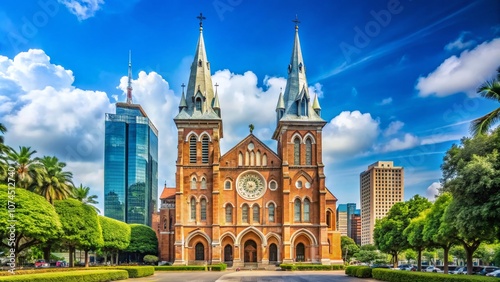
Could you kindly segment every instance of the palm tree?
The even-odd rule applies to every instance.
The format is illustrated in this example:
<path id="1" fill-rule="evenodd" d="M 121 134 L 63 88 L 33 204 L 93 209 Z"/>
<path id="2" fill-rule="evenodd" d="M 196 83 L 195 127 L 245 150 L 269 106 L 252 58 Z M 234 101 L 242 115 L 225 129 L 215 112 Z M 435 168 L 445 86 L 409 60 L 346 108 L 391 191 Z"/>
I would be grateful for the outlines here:
<path id="1" fill-rule="evenodd" d="M 7 159 L 5 154 L 8 152 L 8 147 L 4 145 L 4 138 L 3 134 L 7 131 L 6 127 L 1 123 L 0 124 L 0 133 L 2 133 L 2 135 L 0 135 L 0 180 L 2 180 L 6 177 L 8 169 Z"/>
<path id="2" fill-rule="evenodd" d="M 94 204 L 98 204 L 98 201 L 95 200 L 99 197 L 96 195 L 90 195 L 89 197 L 90 189 L 90 188 L 81 184 L 80 185 L 79 187 L 74 187 L 73 192 L 74 198 L 78 200 L 87 205 L 91 206 L 95 209 L 97 213 L 100 213 L 100 211 L 96 206 L 95 208 Z"/>
<path id="3" fill-rule="evenodd" d="M 59 161 L 57 157 L 53 156 L 45 156 L 39 160 L 43 167 L 42 180 L 42 184 L 34 188 L 33 191 L 38 194 L 44 197 L 52 204 L 56 200 L 63 200 L 69 198 L 73 196 L 73 189 L 72 174 L 71 172 L 63 171 L 63 169 L 67 164 Z"/>
<path id="4" fill-rule="evenodd" d="M 472 121 L 470 128 L 471 133 L 475 136 L 480 135 L 487 133 L 493 124 L 500 120 L 500 107 L 487 114 Z M 478 87 L 477 91 L 482 97 L 494 100 L 500 103 L 500 66 L 497 70 L 497 74 L 495 78 L 490 81 L 487 81 Z"/>
<path id="5" fill-rule="evenodd" d="M 3 132 L 4 134 L 7 130 L 5 126 L 3 125 L 5 124 L 0 123 L 0 133 L 2 133 L 2 135 L 0 135 L 0 144 L 4 144 L 4 139 Z"/>
<path id="6" fill-rule="evenodd" d="M 38 151 L 30 149 L 32 148 L 30 147 L 19 146 L 19 153 L 12 149 L 8 150 L 7 155 L 7 161 L 9 165 L 14 166 L 17 170 L 15 177 L 16 181 L 19 187 L 27 189 L 34 185 L 41 185 L 42 179 L 42 172 L 40 164 L 38 159 L 31 157 Z"/>

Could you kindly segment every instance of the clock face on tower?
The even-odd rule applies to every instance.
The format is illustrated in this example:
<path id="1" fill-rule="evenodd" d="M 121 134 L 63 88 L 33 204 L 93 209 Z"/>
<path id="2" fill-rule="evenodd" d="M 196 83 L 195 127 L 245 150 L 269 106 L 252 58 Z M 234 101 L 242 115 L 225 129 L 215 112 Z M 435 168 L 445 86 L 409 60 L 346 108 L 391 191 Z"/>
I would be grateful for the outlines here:
<path id="1" fill-rule="evenodd" d="M 237 191 L 239 195 L 243 198 L 247 200 L 255 200 L 263 196 L 265 192 L 266 187 L 265 180 L 261 175 L 256 172 L 252 171 L 248 171 L 243 173 L 238 177 L 237 184 Z"/>

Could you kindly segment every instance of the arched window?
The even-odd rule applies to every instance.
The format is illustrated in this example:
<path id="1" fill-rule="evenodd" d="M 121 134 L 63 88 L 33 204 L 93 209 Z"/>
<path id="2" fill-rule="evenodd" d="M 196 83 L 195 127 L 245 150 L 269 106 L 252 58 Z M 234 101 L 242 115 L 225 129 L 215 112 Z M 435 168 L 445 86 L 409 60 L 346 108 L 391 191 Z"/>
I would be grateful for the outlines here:
<path id="1" fill-rule="evenodd" d="M 193 189 L 196 189 L 196 182 L 197 182 L 195 177 L 194 176 L 191 180 L 191 185 L 190 183 L 191 189 L 195 190 Z"/>
<path id="2" fill-rule="evenodd" d="M 201 98 L 196 98 L 195 105 L 197 111 L 202 111 L 202 103 Z"/>
<path id="3" fill-rule="evenodd" d="M 306 165 L 311 165 L 312 163 L 312 143 L 310 138 L 307 138 L 306 141 L 305 145 L 306 147 Z"/>
<path id="4" fill-rule="evenodd" d="M 260 207 L 258 205 L 254 205 L 253 208 L 253 222 L 258 222 L 256 223 L 260 222 Z"/>
<path id="5" fill-rule="evenodd" d="M 205 135 L 204 135 L 202 139 L 202 163 L 208 163 L 209 161 L 209 137 Z"/>
<path id="6" fill-rule="evenodd" d="M 203 261 L 204 259 L 204 247 L 202 243 L 197 243 L 195 247 L 195 260 L 199 260 Z"/>
<path id="7" fill-rule="evenodd" d="M 331 228 L 331 212 L 329 211 L 327 211 L 326 216 L 326 221 L 328 228 Z"/>
<path id="8" fill-rule="evenodd" d="M 249 166 L 250 162 L 250 158 L 249 153 L 247 150 L 245 153 L 245 166 Z"/>
<path id="9" fill-rule="evenodd" d="M 225 181 L 224 189 L 227 190 L 231 190 L 231 181 L 227 180 L 228 181 Z"/>
<path id="10" fill-rule="evenodd" d="M 196 136 L 192 134 L 189 140 L 190 155 L 189 160 L 190 158 L 190 163 L 196 163 L 196 141 L 197 143 Z"/>
<path id="11" fill-rule="evenodd" d="M 252 151 L 250 154 L 250 166 L 255 166 L 255 153 Z"/>
<path id="12" fill-rule="evenodd" d="M 269 216 L 268 221 L 271 222 L 275 222 L 275 207 L 274 203 L 270 203 L 268 207 L 268 214 Z"/>
<path id="13" fill-rule="evenodd" d="M 306 222 L 310 222 L 310 200 L 306 198 L 304 201 L 303 206 L 304 204 L 303 215 L 303 221 Z"/>
<path id="14" fill-rule="evenodd" d="M 301 201 L 298 199 L 297 198 L 294 202 L 294 221 L 296 222 L 300 222 L 301 218 Z"/>
<path id="15" fill-rule="evenodd" d="M 196 202 L 195 198 L 191 198 L 190 205 L 190 219 L 193 221 L 197 220 L 196 219 Z"/>
<path id="16" fill-rule="evenodd" d="M 201 183 L 201 189 L 207 189 L 207 182 L 205 178 L 202 178 Z"/>
<path id="17" fill-rule="evenodd" d="M 267 154 L 264 154 L 262 158 L 262 166 L 267 166 Z"/>
<path id="18" fill-rule="evenodd" d="M 167 220 L 165 217 L 163 220 L 163 229 L 166 230 L 168 225 L 167 224 Z"/>
<path id="19" fill-rule="evenodd" d="M 202 198 L 200 202 L 200 208 L 201 220 L 206 220 L 207 208 L 207 202 L 205 198 Z"/>
<path id="20" fill-rule="evenodd" d="M 240 152 L 238 155 L 238 166 L 242 166 L 243 164 L 243 154 Z"/>
<path id="21" fill-rule="evenodd" d="M 248 213 L 248 205 L 246 204 L 245 203 L 242 207 L 242 221 L 243 223 L 247 223 L 249 222 Z"/>
<path id="22" fill-rule="evenodd" d="M 226 205 L 225 210 L 225 218 L 227 219 L 225 219 L 227 223 L 232 223 L 233 220 L 232 219 L 233 208 L 230 204 Z"/>
<path id="23" fill-rule="evenodd" d="M 172 230 L 173 228 L 173 218 L 171 215 L 169 218 L 169 230 Z"/>
<path id="24" fill-rule="evenodd" d="M 295 138 L 294 141 L 294 165 L 300 165 L 300 140 L 299 138 Z"/>
<path id="25" fill-rule="evenodd" d="M 259 151 L 257 151 L 256 156 L 256 166 L 261 166 L 261 152 Z"/>

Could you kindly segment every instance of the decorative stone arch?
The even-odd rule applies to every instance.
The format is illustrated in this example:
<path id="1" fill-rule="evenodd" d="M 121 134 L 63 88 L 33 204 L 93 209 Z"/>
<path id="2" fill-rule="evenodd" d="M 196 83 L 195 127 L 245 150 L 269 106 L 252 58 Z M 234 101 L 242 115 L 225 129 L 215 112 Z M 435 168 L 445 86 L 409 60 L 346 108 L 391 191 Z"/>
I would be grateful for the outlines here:
<path id="1" fill-rule="evenodd" d="M 299 138 L 299 143 L 303 143 L 303 140 L 301 136 L 298 132 L 297 132 L 293 134 L 290 140 L 290 144 L 293 144 L 295 139 L 298 138 Z"/>
<path id="2" fill-rule="evenodd" d="M 203 194 L 198 197 L 198 202 L 202 200 L 200 199 L 204 199 L 208 202 L 206 203 L 209 204 L 209 200 L 207 196 Z"/>
<path id="3" fill-rule="evenodd" d="M 236 242 L 236 238 L 232 232 L 228 231 L 224 233 L 218 238 L 220 238 L 219 241 L 222 242 L 227 238 L 230 238 L 232 240 L 233 246 Z"/>
<path id="4" fill-rule="evenodd" d="M 273 232 L 269 232 L 266 236 L 266 240 L 270 241 L 268 240 L 272 237 L 273 237 L 277 240 L 278 244 L 278 246 L 281 246 L 282 242 L 281 235 L 280 237 L 277 233 Z"/>
<path id="5" fill-rule="evenodd" d="M 335 230 L 335 227 L 333 223 L 334 218 L 335 214 L 333 210 L 331 208 L 327 208 L 326 212 L 325 213 L 325 220 L 328 229 Z M 330 217 L 328 217 L 328 214 L 330 214 Z"/>
<path id="6" fill-rule="evenodd" d="M 207 247 L 210 246 L 211 246 L 212 242 L 210 238 L 207 234 L 200 230 L 195 230 L 188 234 L 188 235 L 185 240 L 185 247 L 189 247 L 189 243 L 190 244 L 192 239 L 199 235 L 205 239 L 207 244 L 208 244 Z"/>
<path id="7" fill-rule="evenodd" d="M 197 134 L 193 131 L 192 131 L 190 132 L 186 135 L 186 137 L 185 142 L 189 142 L 191 136 L 194 135 L 198 141 L 201 140 Z"/>
<path id="8" fill-rule="evenodd" d="M 306 200 L 304 199 L 308 199 L 311 204 L 312 202 L 311 197 L 307 195 L 306 195 L 302 197 L 301 200 L 302 203 Z"/>
<path id="9" fill-rule="evenodd" d="M 312 134 L 308 132 L 304 137 L 303 139 L 303 143 L 304 145 L 306 141 L 309 137 L 311 140 L 311 144 L 316 144 L 316 142 L 315 138 Z"/>
<path id="10" fill-rule="evenodd" d="M 294 245 L 295 243 L 295 239 L 300 235 L 305 235 L 310 241 L 312 245 L 318 245 L 317 239 L 316 238 L 312 232 L 306 229 L 303 228 L 294 232 L 290 239 L 291 245 Z"/>
<path id="11" fill-rule="evenodd" d="M 275 207 L 277 207 L 277 205 L 275 201 L 271 200 L 269 200 L 265 205 L 266 208 L 268 208 L 269 204 L 272 204 L 270 203 L 274 204 Z"/>
<path id="12" fill-rule="evenodd" d="M 250 204 L 250 208 L 254 208 L 252 207 L 257 206 L 260 208 L 262 207 L 256 202 L 254 202 L 251 206 Z"/>
<path id="13" fill-rule="evenodd" d="M 194 195 L 192 195 L 187 198 L 187 203 L 190 204 L 192 199 L 194 199 L 197 204 L 199 203 L 199 199 Z"/>
<path id="14" fill-rule="evenodd" d="M 225 202 L 222 206 L 224 208 L 228 205 L 233 206 L 231 207 L 235 208 L 235 205 L 233 203 L 229 202 Z"/>
<path id="15" fill-rule="evenodd" d="M 212 139 L 210 134 L 206 131 L 202 132 L 198 137 L 198 141 L 201 142 L 203 138 L 203 136 L 207 136 L 210 143 L 211 141 L 212 143 Z"/>
<path id="16" fill-rule="evenodd" d="M 235 246 L 237 246 L 241 245 L 241 239 L 247 234 L 251 232 L 254 232 L 261 240 L 263 248 L 267 246 L 267 240 L 265 235 L 259 230 L 253 226 L 250 226 L 240 232 L 236 238 L 236 242 Z"/>
<path id="17" fill-rule="evenodd" d="M 296 173 L 292 179 L 292 183 L 295 183 L 300 177 L 304 177 L 309 183 L 311 183 L 313 182 L 313 178 L 306 172 L 302 170 L 301 170 L 297 173 Z"/>

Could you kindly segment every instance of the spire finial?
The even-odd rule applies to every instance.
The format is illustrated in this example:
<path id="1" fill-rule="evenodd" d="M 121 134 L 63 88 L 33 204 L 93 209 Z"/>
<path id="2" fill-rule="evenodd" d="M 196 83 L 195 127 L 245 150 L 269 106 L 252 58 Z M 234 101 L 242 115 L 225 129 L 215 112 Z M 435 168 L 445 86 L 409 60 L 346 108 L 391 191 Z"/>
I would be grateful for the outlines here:
<path id="1" fill-rule="evenodd" d="M 184 93 L 184 89 L 186 85 L 183 83 L 181 85 L 182 89 L 182 93 Z"/>
<path id="2" fill-rule="evenodd" d="M 216 87 L 215 91 L 217 94 L 217 89 L 219 85 L 218 84 L 217 82 L 214 86 Z"/>
<path id="3" fill-rule="evenodd" d="M 132 102 L 132 69 L 131 54 L 131 50 L 129 50 L 129 56 L 128 73 L 128 77 L 127 96 L 127 104 L 131 104 Z"/>
<path id="4" fill-rule="evenodd" d="M 200 15 L 195 18 L 199 19 L 200 23 L 199 22 L 200 27 L 200 31 L 202 30 L 203 26 L 203 20 L 204 20 L 207 18 L 203 16 L 201 12 L 200 11 Z"/>
<path id="5" fill-rule="evenodd" d="M 300 22 L 298 18 L 297 13 L 296 16 L 294 20 L 291 21 L 295 23 L 295 29 L 298 30 L 298 26 Z"/>

